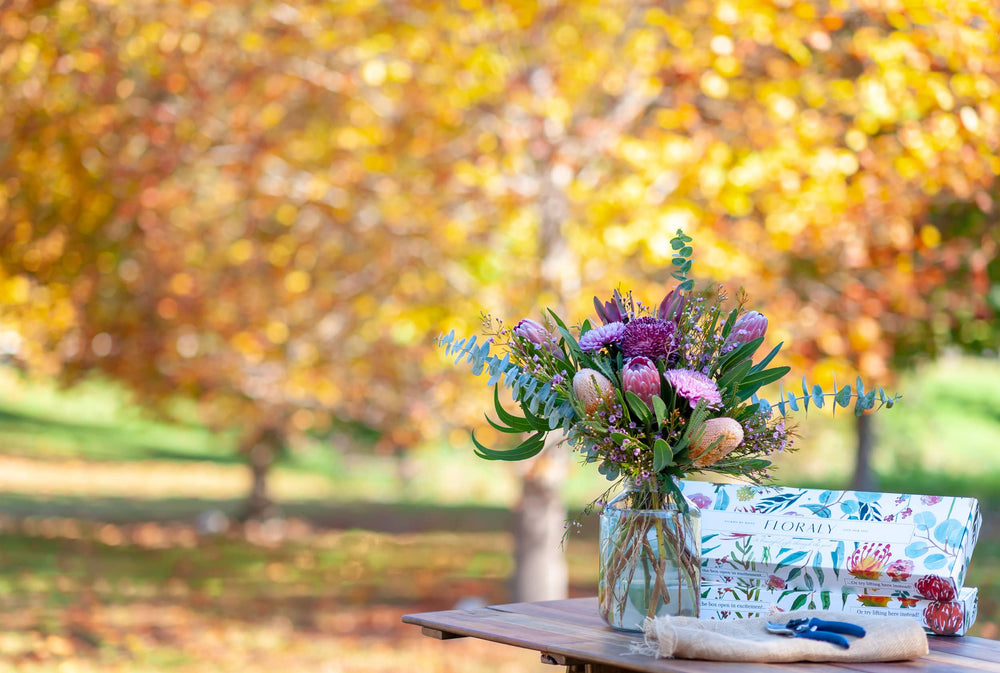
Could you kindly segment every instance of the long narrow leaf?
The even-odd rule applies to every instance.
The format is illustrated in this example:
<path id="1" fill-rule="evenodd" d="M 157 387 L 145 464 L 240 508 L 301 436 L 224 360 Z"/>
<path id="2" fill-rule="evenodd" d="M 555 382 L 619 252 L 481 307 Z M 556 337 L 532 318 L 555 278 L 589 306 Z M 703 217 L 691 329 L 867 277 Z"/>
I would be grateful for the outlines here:
<path id="1" fill-rule="evenodd" d="M 500 385 L 494 386 L 494 405 L 499 421 L 509 427 L 519 432 L 529 432 L 533 429 L 530 423 L 524 418 L 512 414 L 505 409 L 499 399 L 499 393 Z"/>
<path id="2" fill-rule="evenodd" d="M 472 440 L 476 448 L 475 455 L 488 460 L 515 461 L 525 460 L 538 454 L 544 447 L 544 442 L 545 432 L 539 432 L 524 441 L 513 449 L 497 451 L 489 448 L 480 443 L 475 437 L 473 432 Z"/>
<path id="3" fill-rule="evenodd" d="M 764 370 L 777 354 L 783 346 L 783 342 L 781 342 L 771 350 L 767 356 L 755 365 L 751 371 L 754 374 L 763 370 Z"/>

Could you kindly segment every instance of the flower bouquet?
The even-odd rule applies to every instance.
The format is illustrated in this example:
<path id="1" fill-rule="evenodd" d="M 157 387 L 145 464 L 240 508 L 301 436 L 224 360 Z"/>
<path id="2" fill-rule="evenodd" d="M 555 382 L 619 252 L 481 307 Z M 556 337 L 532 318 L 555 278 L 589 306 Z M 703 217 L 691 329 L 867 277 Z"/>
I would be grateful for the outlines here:
<path id="1" fill-rule="evenodd" d="M 773 405 L 757 395 L 761 387 L 780 381 L 789 371 L 789 366 L 770 366 L 782 344 L 755 361 L 769 323 L 763 314 L 747 309 L 742 293 L 733 302 L 717 284 L 696 291 L 688 273 L 691 267 L 691 239 L 679 230 L 672 240 L 675 287 L 655 306 L 644 305 L 627 292 L 614 291 L 611 301 L 594 300 L 597 318 L 572 329 L 552 310 L 544 322 L 523 319 L 510 329 L 491 316 L 484 315 L 485 343 L 473 338 L 457 340 L 452 332 L 437 341 L 459 362 L 465 357 L 477 375 L 488 372 L 497 419 L 486 418 L 498 432 L 530 435 L 511 450 L 493 450 L 472 437 L 478 455 L 488 460 L 524 460 L 541 452 L 547 433 L 560 430 L 568 443 L 613 484 L 594 504 L 602 506 L 599 599 L 602 616 L 615 628 L 638 629 L 643 618 L 667 612 L 697 616 L 700 573 L 700 537 L 697 508 L 680 493 L 679 478 L 707 471 L 759 481 L 767 477 L 768 455 L 790 449 L 791 433 L 785 417 L 786 409 L 823 405 L 828 397 L 844 408 L 853 401 L 856 413 L 895 402 L 880 388 L 866 393 L 860 381 L 853 391 L 849 385 L 829 392 L 803 384 L 802 394 L 790 393 Z M 522 415 L 509 412 L 500 401 L 499 387 L 509 387 Z M 490 352 L 498 345 L 503 356 Z M 625 489 L 616 499 L 609 494 Z"/>

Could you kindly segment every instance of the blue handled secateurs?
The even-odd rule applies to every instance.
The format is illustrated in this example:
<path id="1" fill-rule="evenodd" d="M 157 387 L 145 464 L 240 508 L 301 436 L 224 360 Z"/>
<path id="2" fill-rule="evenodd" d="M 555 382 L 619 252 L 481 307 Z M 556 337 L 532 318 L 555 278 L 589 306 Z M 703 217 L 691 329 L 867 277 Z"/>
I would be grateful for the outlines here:
<path id="1" fill-rule="evenodd" d="M 826 641 L 845 649 L 849 648 L 849 644 L 844 635 L 859 637 L 864 637 L 866 633 L 862 627 L 844 622 L 827 621 L 816 618 L 804 619 L 791 620 L 785 623 L 766 622 L 766 628 L 770 633 Z"/>

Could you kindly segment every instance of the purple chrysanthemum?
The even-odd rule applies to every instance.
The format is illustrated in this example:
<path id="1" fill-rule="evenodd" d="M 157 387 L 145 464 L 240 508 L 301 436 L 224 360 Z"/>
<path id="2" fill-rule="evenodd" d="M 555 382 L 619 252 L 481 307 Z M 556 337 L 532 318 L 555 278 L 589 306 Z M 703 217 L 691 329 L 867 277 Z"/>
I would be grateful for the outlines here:
<path id="1" fill-rule="evenodd" d="M 627 323 L 621 338 L 621 346 L 626 358 L 644 356 L 655 360 L 666 358 L 672 353 L 675 347 L 675 325 L 669 321 L 646 316 L 638 318 Z"/>
<path id="2" fill-rule="evenodd" d="M 592 353 L 598 351 L 607 346 L 617 343 L 622 336 L 625 330 L 625 325 L 620 322 L 611 322 L 611 323 L 594 328 L 582 335 L 579 340 L 580 347 L 583 351 Z"/>
<path id="3" fill-rule="evenodd" d="M 678 396 L 688 400 L 691 407 L 695 408 L 700 400 L 705 399 L 709 408 L 716 408 L 722 404 L 721 394 L 715 382 L 707 376 L 699 372 L 685 369 L 675 369 L 666 371 L 664 375 Z"/>

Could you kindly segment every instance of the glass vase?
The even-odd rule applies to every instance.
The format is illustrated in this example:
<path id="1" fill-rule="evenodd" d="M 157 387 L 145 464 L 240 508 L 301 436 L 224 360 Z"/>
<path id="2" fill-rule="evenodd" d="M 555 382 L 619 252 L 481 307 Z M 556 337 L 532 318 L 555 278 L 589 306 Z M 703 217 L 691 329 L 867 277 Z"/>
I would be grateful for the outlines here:
<path id="1" fill-rule="evenodd" d="M 699 603 L 701 540 L 701 517 L 697 506 L 684 497 L 675 483 L 663 492 L 629 486 L 606 505 L 600 516 L 599 555 L 599 605 L 602 618 L 612 627 L 626 631 L 641 631 L 645 618 L 663 615 L 698 617 Z"/>

